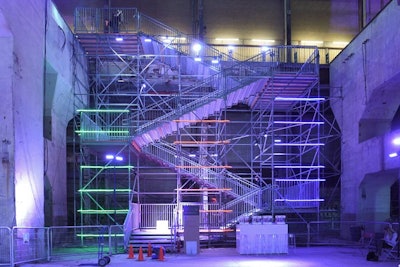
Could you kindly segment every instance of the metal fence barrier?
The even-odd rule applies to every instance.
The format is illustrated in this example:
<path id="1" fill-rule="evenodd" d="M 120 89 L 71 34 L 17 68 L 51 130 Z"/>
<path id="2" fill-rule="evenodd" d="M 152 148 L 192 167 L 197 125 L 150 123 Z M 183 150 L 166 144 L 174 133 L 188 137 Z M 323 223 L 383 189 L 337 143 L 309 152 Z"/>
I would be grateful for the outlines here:
<path id="1" fill-rule="evenodd" d="M 12 245 L 11 252 L 12 250 L 11 266 L 22 263 L 36 261 L 45 260 L 49 260 L 49 228 L 21 227 L 14 227 L 12 230 Z"/>
<path id="2" fill-rule="evenodd" d="M 11 240 L 12 242 L 11 233 L 11 229 L 7 227 L 0 227 L 0 266 L 11 266 L 12 253 L 11 255 L 12 250 L 11 249 L 12 245 Z"/>
<path id="3" fill-rule="evenodd" d="M 47 261 L 65 259 L 69 259 L 86 256 L 94 258 L 100 253 L 107 255 L 126 253 L 124 245 L 123 230 L 122 226 L 109 226 L 97 225 L 95 226 L 62 226 L 48 227 L 15 227 L 11 229 L 7 227 L 0 227 L 0 266 L 12 266 L 23 263 L 39 261 Z M 301 222 L 288 222 L 289 234 L 296 238 L 295 243 L 299 246 L 344 246 L 363 247 L 362 233 L 373 233 L 377 235 L 383 233 L 383 227 L 389 223 L 387 222 L 343 221 L 315 221 L 307 222 L 303 221 Z M 396 222 L 391 225 L 399 231 L 399 223 Z"/>
<path id="4" fill-rule="evenodd" d="M 288 222 L 289 233 L 295 234 L 296 238 L 296 244 L 302 246 L 362 246 L 362 232 L 373 233 L 378 235 L 383 233 L 384 226 L 388 224 L 388 222 L 345 221 L 331 221 L 322 221 L 300 222 Z M 400 231 L 399 223 L 395 222 L 391 223 L 394 229 Z"/>
<path id="5" fill-rule="evenodd" d="M 104 254 L 111 254 L 110 250 L 111 238 L 109 234 L 110 230 L 108 226 L 96 225 L 95 226 L 63 227 L 50 227 L 50 255 L 51 259 L 58 259 L 78 255 L 94 255 L 98 254 L 100 248 Z"/>

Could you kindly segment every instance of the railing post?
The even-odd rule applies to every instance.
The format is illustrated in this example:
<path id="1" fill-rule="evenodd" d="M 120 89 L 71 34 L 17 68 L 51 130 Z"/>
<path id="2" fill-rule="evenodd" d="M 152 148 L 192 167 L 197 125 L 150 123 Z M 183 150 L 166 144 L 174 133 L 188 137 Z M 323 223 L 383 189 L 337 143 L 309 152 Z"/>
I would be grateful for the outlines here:
<path id="1" fill-rule="evenodd" d="M 108 231 L 108 247 L 109 255 L 110 255 L 114 254 L 112 252 L 112 242 L 111 238 L 112 239 L 111 237 L 112 233 L 111 228 L 112 230 L 111 226 L 107 226 L 108 230 L 107 233 Z"/>
<path id="2" fill-rule="evenodd" d="M 13 229 L 11 228 L 6 228 L 9 230 L 9 234 L 10 250 L 10 266 L 14 266 L 14 244 L 13 233 Z"/>
<path id="3" fill-rule="evenodd" d="M 137 24 L 136 22 L 137 27 L 136 32 L 138 32 L 139 33 L 141 29 L 141 21 L 140 23 L 141 17 L 140 13 L 136 8 L 135 11 L 135 17 L 137 20 Z"/>
<path id="4" fill-rule="evenodd" d="M 310 245 L 310 241 L 311 237 L 310 238 L 311 232 L 311 227 L 309 222 L 307 222 L 307 247 L 311 246 Z"/>
<path id="5" fill-rule="evenodd" d="M 47 228 L 45 228 L 47 231 L 47 236 L 46 234 L 47 238 L 47 261 L 50 261 L 51 259 L 51 244 L 52 236 L 51 238 L 52 232 L 50 227 Z"/>

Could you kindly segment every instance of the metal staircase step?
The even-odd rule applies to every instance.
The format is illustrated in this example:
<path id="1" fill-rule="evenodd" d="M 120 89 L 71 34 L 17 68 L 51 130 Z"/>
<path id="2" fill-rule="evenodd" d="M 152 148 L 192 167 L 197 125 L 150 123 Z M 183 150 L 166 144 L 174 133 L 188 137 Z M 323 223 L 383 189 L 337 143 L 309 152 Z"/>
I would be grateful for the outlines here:
<path id="1" fill-rule="evenodd" d="M 141 247 L 146 252 L 149 245 L 149 244 L 153 247 L 164 247 L 167 251 L 170 250 L 174 249 L 175 245 L 174 235 L 170 233 L 162 233 L 151 230 L 148 230 L 144 231 L 134 231 L 131 233 L 128 245 L 133 247 L 137 249 Z"/>

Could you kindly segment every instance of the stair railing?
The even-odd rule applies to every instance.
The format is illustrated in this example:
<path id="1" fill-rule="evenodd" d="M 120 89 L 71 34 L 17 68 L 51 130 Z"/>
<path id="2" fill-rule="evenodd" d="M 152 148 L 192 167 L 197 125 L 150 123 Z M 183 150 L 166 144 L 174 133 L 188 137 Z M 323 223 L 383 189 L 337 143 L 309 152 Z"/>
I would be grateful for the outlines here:
<path id="1" fill-rule="evenodd" d="M 173 168 L 179 167 L 183 174 L 190 176 L 199 183 L 212 188 L 231 188 L 232 190 L 227 192 L 236 198 L 247 194 L 258 188 L 257 185 L 247 180 L 243 179 L 239 176 L 224 169 L 220 169 L 216 164 L 215 167 L 209 166 L 203 168 L 199 163 L 192 160 L 187 153 L 181 151 L 178 157 L 176 151 L 176 147 L 172 144 L 163 141 L 159 141 L 145 147 L 143 152 L 149 154 L 154 158 Z M 253 200 L 251 205 L 257 205 Z M 206 177 L 206 179 L 202 178 Z"/>
<path id="2" fill-rule="evenodd" d="M 271 74 L 271 65 L 267 63 L 259 65 L 257 70 L 255 71 L 245 64 L 247 62 L 243 62 L 214 75 L 213 75 L 201 81 L 195 85 L 186 89 L 179 94 L 180 100 L 180 106 L 163 115 L 154 118 L 139 126 L 136 132 L 136 135 L 144 133 L 150 129 L 154 128 L 167 121 L 171 121 L 178 118 L 183 114 L 188 113 L 217 99 L 222 99 L 234 91 L 239 89 Z M 210 92 L 196 97 L 190 96 L 202 87 L 212 88 Z M 171 101 L 171 106 L 176 106 L 175 102 L 178 95 L 174 95 L 166 99 L 162 98 L 160 102 Z M 231 77 L 235 77 L 237 79 L 232 79 Z"/>

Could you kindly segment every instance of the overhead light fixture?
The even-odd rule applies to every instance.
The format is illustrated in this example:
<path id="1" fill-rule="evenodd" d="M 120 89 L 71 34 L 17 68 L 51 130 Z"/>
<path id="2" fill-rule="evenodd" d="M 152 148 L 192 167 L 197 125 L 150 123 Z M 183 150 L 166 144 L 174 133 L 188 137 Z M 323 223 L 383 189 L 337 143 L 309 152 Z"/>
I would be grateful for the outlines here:
<path id="1" fill-rule="evenodd" d="M 276 40 L 262 39 L 253 39 L 250 41 L 255 42 L 263 44 L 268 44 L 276 42 L 274 41 Z"/>
<path id="2" fill-rule="evenodd" d="M 167 36 L 165 37 L 161 37 L 163 43 L 170 44 L 172 42 L 172 38 L 171 38 Z"/>
<path id="3" fill-rule="evenodd" d="M 276 199 L 273 201 L 278 202 L 322 202 L 325 200 L 320 198 L 319 198 L 317 199 Z"/>
<path id="4" fill-rule="evenodd" d="M 115 159 L 117 161 L 123 161 L 123 157 L 121 156 L 115 156 L 111 154 L 108 154 L 104 157 L 108 160 L 113 160 Z"/>
<path id="5" fill-rule="evenodd" d="M 141 92 L 146 88 L 146 84 L 144 83 L 143 82 L 140 88 L 140 92 Z"/>
<path id="6" fill-rule="evenodd" d="M 398 153 L 396 152 L 392 152 L 394 153 L 390 153 L 389 156 L 391 158 L 397 157 L 398 155 Z"/>
<path id="7" fill-rule="evenodd" d="M 119 37 L 121 36 L 117 37 L 114 39 L 118 42 L 122 42 L 124 40 L 123 37 Z"/>
<path id="8" fill-rule="evenodd" d="M 265 52 L 269 50 L 269 47 L 265 46 L 262 46 L 261 49 L 262 52 Z"/>
<path id="9" fill-rule="evenodd" d="M 316 45 L 316 46 L 324 44 L 323 43 L 323 41 L 311 40 L 303 40 L 301 41 L 300 41 L 302 45 Z"/>
<path id="10" fill-rule="evenodd" d="M 150 43 L 148 42 L 152 42 L 153 41 L 149 38 L 145 38 L 144 41 Z"/>
<path id="11" fill-rule="evenodd" d="M 237 42 L 240 40 L 237 38 L 217 38 L 214 40 L 218 41 L 225 42 Z"/>
<path id="12" fill-rule="evenodd" d="M 275 97 L 275 100 L 278 101 L 324 101 L 325 99 L 326 98 L 316 97 Z"/>
<path id="13" fill-rule="evenodd" d="M 333 45 L 344 47 L 344 46 L 348 45 L 348 42 L 336 41 L 332 42 Z"/>
<path id="14" fill-rule="evenodd" d="M 303 182 L 307 183 L 312 182 L 324 182 L 327 180 L 325 179 L 318 178 L 316 179 L 308 179 L 302 178 L 304 179 L 298 178 L 300 179 L 292 178 L 276 178 L 275 181 L 278 182 Z"/>
<path id="15" fill-rule="evenodd" d="M 202 61 L 201 57 L 196 57 L 193 59 L 197 62 L 201 62 Z"/>
<path id="16" fill-rule="evenodd" d="M 400 137 L 397 137 L 393 139 L 392 142 L 394 145 L 400 145 Z"/>
<path id="17" fill-rule="evenodd" d="M 274 124 L 290 124 L 307 125 L 322 125 L 325 123 L 321 121 L 273 121 Z"/>
<path id="18" fill-rule="evenodd" d="M 308 168 L 313 169 L 317 169 L 315 168 L 321 169 L 325 168 L 325 166 L 319 165 L 314 165 L 316 166 L 310 165 L 302 165 L 298 166 L 288 165 L 281 165 L 279 166 L 275 165 L 274 168 L 279 169 L 299 169 L 303 168 L 306 169 Z"/>
<path id="19" fill-rule="evenodd" d="M 279 146 L 324 146 L 324 143 L 277 143 L 274 145 Z"/>
<path id="20" fill-rule="evenodd" d="M 195 43 L 192 47 L 193 51 L 196 51 L 194 52 L 199 53 L 202 48 L 201 44 L 197 43 Z"/>
<path id="21" fill-rule="evenodd" d="M 165 36 L 161 37 L 163 43 L 169 44 L 173 42 L 173 41 L 177 42 L 175 41 L 184 41 L 187 39 L 184 37 L 176 37 Z"/>

